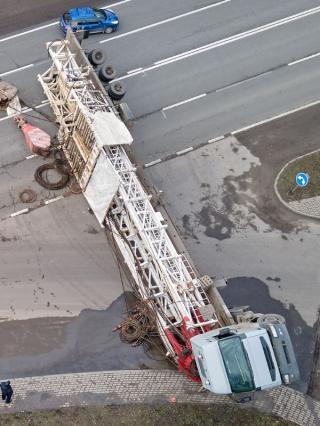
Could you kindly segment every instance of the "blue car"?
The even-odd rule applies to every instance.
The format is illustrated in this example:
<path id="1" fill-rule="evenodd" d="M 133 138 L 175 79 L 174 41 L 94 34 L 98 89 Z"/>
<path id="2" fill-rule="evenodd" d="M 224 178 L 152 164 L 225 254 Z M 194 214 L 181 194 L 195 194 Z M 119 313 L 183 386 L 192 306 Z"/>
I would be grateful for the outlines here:
<path id="1" fill-rule="evenodd" d="M 114 31 L 118 28 L 119 22 L 118 16 L 111 10 L 107 9 L 98 9 L 90 7 L 83 7 L 71 9 L 62 15 L 60 19 L 60 27 L 64 34 L 66 34 L 68 28 L 71 28 L 74 32 L 80 30 L 84 30 L 90 33 L 110 33 Z"/>

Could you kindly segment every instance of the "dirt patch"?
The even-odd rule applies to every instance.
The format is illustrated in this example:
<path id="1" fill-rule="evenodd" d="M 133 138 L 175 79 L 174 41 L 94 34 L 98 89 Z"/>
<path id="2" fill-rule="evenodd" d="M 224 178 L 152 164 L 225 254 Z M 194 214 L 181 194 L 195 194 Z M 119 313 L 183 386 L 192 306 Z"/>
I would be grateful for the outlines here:
<path id="1" fill-rule="evenodd" d="M 0 417 L 0 426 L 13 426 L 19 424 L 19 426 L 44 426 L 67 425 L 72 426 L 103 425 L 113 426 L 124 425 L 143 426 L 166 426 L 173 423 L 177 426 L 236 426 L 271 426 L 293 425 L 293 423 L 271 416 L 234 406 L 224 405 L 214 405 L 208 406 L 200 405 L 176 405 L 174 406 L 165 404 L 163 405 L 137 405 L 94 407 L 88 407 L 66 408 L 56 410 L 40 411 L 29 413 L 25 413 L 5 414 Z"/>

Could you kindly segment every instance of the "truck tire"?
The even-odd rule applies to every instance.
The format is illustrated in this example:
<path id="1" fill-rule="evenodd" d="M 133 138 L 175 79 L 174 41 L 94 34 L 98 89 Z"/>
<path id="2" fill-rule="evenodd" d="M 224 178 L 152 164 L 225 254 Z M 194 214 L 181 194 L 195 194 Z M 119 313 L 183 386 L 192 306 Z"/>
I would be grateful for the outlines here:
<path id="1" fill-rule="evenodd" d="M 126 92 L 126 89 L 123 83 L 121 82 L 116 81 L 111 83 L 108 89 L 108 94 L 112 100 L 121 100 L 124 96 Z"/>
<path id="2" fill-rule="evenodd" d="M 114 67 L 112 65 L 108 64 L 103 64 L 99 71 L 99 78 L 104 82 L 108 82 L 112 80 L 116 77 L 116 71 Z"/>
<path id="3" fill-rule="evenodd" d="M 285 319 L 283 316 L 276 314 L 266 314 L 259 317 L 257 323 L 262 327 L 264 327 L 268 325 L 279 324 L 283 324 L 285 323 Z"/>
<path id="4" fill-rule="evenodd" d="M 90 62 L 93 66 L 101 65 L 105 60 L 105 53 L 100 49 L 94 49 L 88 53 L 88 58 Z"/>

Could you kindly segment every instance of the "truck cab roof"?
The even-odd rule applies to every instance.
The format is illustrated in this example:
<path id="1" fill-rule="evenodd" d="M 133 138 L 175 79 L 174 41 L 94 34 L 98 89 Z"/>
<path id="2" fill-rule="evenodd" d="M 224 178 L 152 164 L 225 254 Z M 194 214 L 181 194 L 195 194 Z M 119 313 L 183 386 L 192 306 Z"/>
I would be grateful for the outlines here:
<path id="1" fill-rule="evenodd" d="M 204 387 L 215 393 L 219 393 L 223 394 L 245 392 L 269 388 L 280 385 L 282 382 L 278 366 L 267 331 L 256 324 L 251 324 L 246 328 L 237 325 L 231 329 L 225 329 L 215 330 L 193 337 L 191 341 L 197 364 Z"/>

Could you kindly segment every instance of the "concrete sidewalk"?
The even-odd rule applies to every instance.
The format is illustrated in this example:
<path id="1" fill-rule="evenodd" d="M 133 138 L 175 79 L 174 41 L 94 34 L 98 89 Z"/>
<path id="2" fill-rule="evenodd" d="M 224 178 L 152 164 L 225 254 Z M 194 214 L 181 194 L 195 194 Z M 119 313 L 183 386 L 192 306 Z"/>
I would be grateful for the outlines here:
<path id="1" fill-rule="evenodd" d="M 100 405 L 136 403 L 168 403 L 171 397 L 175 397 L 178 403 L 211 404 L 236 404 L 228 396 L 216 395 L 205 392 L 200 392 L 200 385 L 191 382 L 183 375 L 175 371 L 165 370 L 125 370 L 121 371 L 106 371 L 87 373 L 59 375 L 13 379 L 11 382 L 15 393 L 13 401 L 9 406 L 1 405 L 0 413 L 5 413 L 17 411 L 30 411 L 40 409 L 50 409 L 73 406 Z M 262 412 L 275 415 L 300 425 L 310 426 L 315 425 L 320 425 L 320 402 L 290 388 L 282 386 L 267 392 L 255 393 L 255 400 L 243 406 L 257 409 Z"/>

